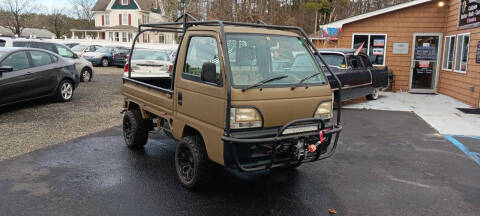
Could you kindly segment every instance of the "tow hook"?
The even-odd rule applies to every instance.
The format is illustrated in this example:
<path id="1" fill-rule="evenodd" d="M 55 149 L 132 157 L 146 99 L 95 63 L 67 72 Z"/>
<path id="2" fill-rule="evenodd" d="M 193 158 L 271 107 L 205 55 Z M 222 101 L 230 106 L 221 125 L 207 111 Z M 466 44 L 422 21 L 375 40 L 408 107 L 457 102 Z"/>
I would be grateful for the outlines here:
<path id="1" fill-rule="evenodd" d="M 318 146 L 324 143 L 325 139 L 324 133 L 330 130 L 331 129 L 327 128 L 322 130 L 319 132 L 319 140 L 316 144 L 312 144 L 308 145 L 308 151 L 312 153 L 316 151 Z"/>

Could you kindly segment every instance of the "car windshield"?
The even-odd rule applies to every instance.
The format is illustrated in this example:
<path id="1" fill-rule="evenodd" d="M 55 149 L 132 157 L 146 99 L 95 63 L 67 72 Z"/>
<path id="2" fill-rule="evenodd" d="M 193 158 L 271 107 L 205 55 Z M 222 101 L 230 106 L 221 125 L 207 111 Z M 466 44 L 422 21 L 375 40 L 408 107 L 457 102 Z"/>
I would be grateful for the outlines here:
<path id="1" fill-rule="evenodd" d="M 323 53 L 321 54 L 324 59 L 329 66 L 339 67 L 340 68 L 344 68 L 346 67 L 345 58 L 343 55 L 339 54 L 325 53 Z"/>
<path id="2" fill-rule="evenodd" d="M 166 53 L 161 51 L 149 50 L 138 50 L 140 51 L 135 51 L 132 56 L 132 60 L 153 60 L 164 61 L 168 61 L 168 57 Z"/>
<path id="3" fill-rule="evenodd" d="M 110 53 L 116 48 L 112 47 L 103 47 L 99 48 L 96 52 L 103 53 Z"/>
<path id="4" fill-rule="evenodd" d="M 79 52 L 84 50 L 86 47 L 85 45 L 78 45 L 74 46 L 71 50 L 75 52 Z"/>
<path id="5" fill-rule="evenodd" d="M 266 79 L 287 75 L 287 77 L 268 82 L 263 86 L 276 85 L 295 85 L 308 76 L 321 72 L 314 59 L 303 40 L 297 37 L 288 36 L 257 34 L 227 34 L 227 43 L 233 81 L 233 85 L 238 86 L 246 86 L 254 84 Z M 304 84 L 325 84 L 325 76 L 319 75 L 305 81 Z"/>

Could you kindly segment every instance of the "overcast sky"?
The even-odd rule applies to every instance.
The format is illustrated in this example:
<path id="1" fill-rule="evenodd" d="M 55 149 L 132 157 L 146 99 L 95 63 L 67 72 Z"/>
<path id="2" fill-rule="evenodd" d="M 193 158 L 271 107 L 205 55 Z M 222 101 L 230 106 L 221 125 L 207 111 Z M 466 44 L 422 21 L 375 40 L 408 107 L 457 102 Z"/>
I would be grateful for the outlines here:
<path id="1" fill-rule="evenodd" d="M 48 9 L 53 8 L 63 8 L 61 7 L 70 8 L 71 6 L 69 0 L 40 0 L 42 1 L 37 1 L 37 3 L 42 5 L 43 6 Z"/>

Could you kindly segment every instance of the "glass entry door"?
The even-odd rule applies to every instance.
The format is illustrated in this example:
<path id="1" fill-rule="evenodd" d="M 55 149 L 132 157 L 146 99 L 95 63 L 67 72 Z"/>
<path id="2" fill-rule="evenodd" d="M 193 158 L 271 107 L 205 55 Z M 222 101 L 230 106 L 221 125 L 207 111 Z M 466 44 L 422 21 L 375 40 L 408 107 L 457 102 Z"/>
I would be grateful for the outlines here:
<path id="1" fill-rule="evenodd" d="M 440 54 L 440 50 L 442 35 L 441 33 L 415 33 L 413 43 L 413 52 L 411 68 L 410 87 L 410 92 L 427 93 L 435 93 L 436 91 L 438 75 Z"/>

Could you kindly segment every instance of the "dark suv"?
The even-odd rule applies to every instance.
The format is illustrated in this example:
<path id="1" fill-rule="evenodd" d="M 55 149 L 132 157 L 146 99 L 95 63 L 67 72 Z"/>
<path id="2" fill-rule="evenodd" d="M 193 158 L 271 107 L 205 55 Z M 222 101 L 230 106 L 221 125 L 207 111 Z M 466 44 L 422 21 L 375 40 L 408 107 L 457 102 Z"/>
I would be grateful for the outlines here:
<path id="1" fill-rule="evenodd" d="M 15 48 L 0 48 L 0 106 L 46 97 L 54 97 L 62 102 L 66 102 L 72 99 L 74 91 L 79 83 L 79 75 L 76 71 L 73 61 L 63 58 L 56 54 L 45 50 L 28 48 Z"/>

